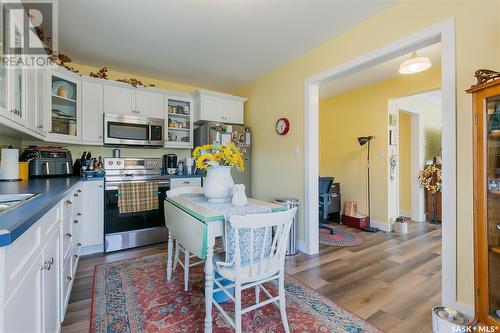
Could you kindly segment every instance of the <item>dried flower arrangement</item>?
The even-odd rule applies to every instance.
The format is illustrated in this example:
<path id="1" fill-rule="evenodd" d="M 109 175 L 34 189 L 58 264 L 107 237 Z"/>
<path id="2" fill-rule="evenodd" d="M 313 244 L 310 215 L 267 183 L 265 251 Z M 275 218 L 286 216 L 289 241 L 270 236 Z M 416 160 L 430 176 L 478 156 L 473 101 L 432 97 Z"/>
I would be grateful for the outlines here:
<path id="1" fill-rule="evenodd" d="M 437 225 L 437 197 L 436 193 L 442 190 L 442 169 L 441 164 L 432 164 L 426 166 L 419 174 L 418 178 L 421 185 L 428 191 L 432 194 L 433 214 L 433 223 Z"/>
<path id="2" fill-rule="evenodd" d="M 433 194 L 441 190 L 442 186 L 442 172 L 440 164 L 432 164 L 426 166 L 419 174 L 418 178 L 420 183 L 425 189 Z"/>
<path id="3" fill-rule="evenodd" d="M 90 77 L 104 79 L 108 80 L 108 74 L 107 76 L 108 69 L 104 66 L 102 66 L 97 73 L 90 72 Z"/>
<path id="4" fill-rule="evenodd" d="M 134 78 L 131 78 L 127 79 L 118 79 L 115 81 L 127 83 L 133 86 L 134 87 L 140 86 L 147 87 L 155 87 L 155 85 L 153 84 L 149 84 L 147 85 L 142 83 L 141 81 Z"/>

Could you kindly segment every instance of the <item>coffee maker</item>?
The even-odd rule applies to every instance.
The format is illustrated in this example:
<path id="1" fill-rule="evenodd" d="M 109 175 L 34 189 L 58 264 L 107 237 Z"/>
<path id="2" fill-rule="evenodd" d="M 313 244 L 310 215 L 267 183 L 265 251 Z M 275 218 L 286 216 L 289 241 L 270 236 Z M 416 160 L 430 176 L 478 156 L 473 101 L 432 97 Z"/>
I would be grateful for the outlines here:
<path id="1" fill-rule="evenodd" d="M 167 155 L 163 155 L 163 164 L 164 174 L 169 174 L 168 169 L 177 169 L 177 155 L 173 154 L 165 154 Z"/>

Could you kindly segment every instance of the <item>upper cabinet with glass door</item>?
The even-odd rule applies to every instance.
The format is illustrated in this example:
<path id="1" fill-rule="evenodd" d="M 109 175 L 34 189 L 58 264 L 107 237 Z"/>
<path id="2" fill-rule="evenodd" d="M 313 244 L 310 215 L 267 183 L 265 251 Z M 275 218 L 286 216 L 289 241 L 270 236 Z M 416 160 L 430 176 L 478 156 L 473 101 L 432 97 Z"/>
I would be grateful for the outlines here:
<path id="1" fill-rule="evenodd" d="M 81 83 L 79 77 L 64 73 L 62 71 L 49 71 L 47 78 L 47 85 L 49 89 L 48 121 L 49 135 L 57 138 L 80 139 L 81 137 L 80 87 Z"/>
<path id="2" fill-rule="evenodd" d="M 475 146 L 474 167 L 474 205 L 475 259 L 476 317 L 482 324 L 491 325 L 500 325 L 500 73 L 483 70 L 475 72 L 479 83 L 467 91 L 473 93 Z"/>
<path id="3" fill-rule="evenodd" d="M 193 103 L 191 98 L 173 97 L 166 97 L 166 104 L 167 108 L 165 116 L 165 126 L 166 130 L 165 143 L 165 147 L 174 148 L 193 148 L 193 128 L 192 107 Z"/>

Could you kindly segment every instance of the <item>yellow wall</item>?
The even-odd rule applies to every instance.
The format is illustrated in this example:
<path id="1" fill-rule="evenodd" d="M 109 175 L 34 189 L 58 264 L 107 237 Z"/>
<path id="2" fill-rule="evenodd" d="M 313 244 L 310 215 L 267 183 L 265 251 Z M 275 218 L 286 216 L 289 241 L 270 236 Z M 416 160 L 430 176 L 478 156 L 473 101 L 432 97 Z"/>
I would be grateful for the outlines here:
<path id="1" fill-rule="evenodd" d="M 411 114 L 404 112 L 399 112 L 399 165 L 399 205 L 400 215 L 411 216 Z"/>
<path id="2" fill-rule="evenodd" d="M 358 210 L 363 214 L 368 214 L 366 189 L 367 185 L 366 160 L 366 152 L 367 146 L 360 147 L 356 139 L 360 136 L 374 135 L 375 139 L 371 143 L 371 216 L 374 221 L 389 223 L 388 210 L 388 168 L 387 164 L 388 128 L 388 100 L 421 92 L 435 89 L 440 87 L 440 67 L 434 67 L 427 71 L 410 76 L 403 76 L 370 85 L 320 101 L 319 112 L 319 170 L 321 175 L 335 177 L 337 182 L 341 182 L 342 200 L 353 200 L 358 202 Z"/>
<path id="3" fill-rule="evenodd" d="M 295 197 L 304 203 L 304 81 L 311 76 L 346 62 L 446 19 L 454 18 L 456 27 L 457 156 L 457 259 L 457 293 L 458 301 L 472 306 L 473 302 L 472 174 L 472 148 L 471 97 L 463 91 L 474 83 L 474 71 L 479 68 L 500 69 L 500 47 L 499 43 L 500 25 L 500 1 L 401 1 L 342 34 L 327 41 L 323 44 L 235 92 L 250 99 L 246 105 L 245 120 L 253 130 L 252 187 L 253 195 L 265 199 L 270 199 L 283 195 Z M 277 118 L 287 116 L 291 122 L 291 130 L 287 136 L 279 137 L 273 129 Z M 299 219 L 299 239 L 304 240 L 304 212 L 301 204 Z M 299 157 L 293 154 L 295 144 L 301 149 Z"/>

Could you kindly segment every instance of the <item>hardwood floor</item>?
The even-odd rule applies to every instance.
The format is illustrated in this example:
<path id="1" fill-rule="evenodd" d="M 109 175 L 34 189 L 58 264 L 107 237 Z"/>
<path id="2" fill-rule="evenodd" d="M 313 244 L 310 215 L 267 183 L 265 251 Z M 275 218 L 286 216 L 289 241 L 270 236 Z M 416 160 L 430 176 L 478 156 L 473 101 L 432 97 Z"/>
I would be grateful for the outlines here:
<path id="1" fill-rule="evenodd" d="M 427 223 L 411 223 L 409 235 L 380 232 L 374 234 L 362 232 L 366 240 L 363 245 L 351 248 L 337 248 L 320 245 L 320 254 L 312 256 L 302 254 L 286 259 L 286 271 L 333 301 L 387 332 L 415 333 L 432 331 L 431 314 L 431 307 L 440 304 L 441 296 L 441 228 Z M 159 252 L 166 251 L 166 243 L 105 255 L 93 255 L 82 258 L 79 265 L 62 330 L 65 333 L 88 332 L 92 297 L 93 272 L 96 265 Z"/>

